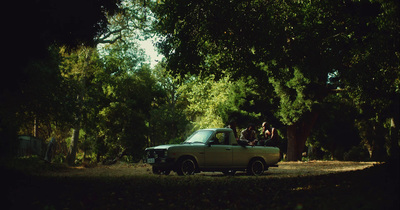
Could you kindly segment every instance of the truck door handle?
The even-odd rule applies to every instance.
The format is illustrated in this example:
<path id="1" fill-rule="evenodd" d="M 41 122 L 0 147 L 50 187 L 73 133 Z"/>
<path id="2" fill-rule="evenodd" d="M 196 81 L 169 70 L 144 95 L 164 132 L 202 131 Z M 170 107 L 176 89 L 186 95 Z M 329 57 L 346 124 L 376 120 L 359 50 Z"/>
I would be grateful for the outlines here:
<path id="1" fill-rule="evenodd" d="M 226 150 L 231 150 L 231 148 L 226 148 Z"/>

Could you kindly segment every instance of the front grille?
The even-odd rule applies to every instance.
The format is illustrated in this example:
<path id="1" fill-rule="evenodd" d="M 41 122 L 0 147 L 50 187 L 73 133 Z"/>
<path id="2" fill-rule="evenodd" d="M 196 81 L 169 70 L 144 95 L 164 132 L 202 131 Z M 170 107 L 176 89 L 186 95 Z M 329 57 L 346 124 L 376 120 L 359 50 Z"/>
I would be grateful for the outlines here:
<path id="1" fill-rule="evenodd" d="M 165 153 L 166 155 L 165 151 L 167 150 L 154 149 L 150 149 L 152 150 L 147 150 L 147 157 L 150 158 L 165 158 Z"/>

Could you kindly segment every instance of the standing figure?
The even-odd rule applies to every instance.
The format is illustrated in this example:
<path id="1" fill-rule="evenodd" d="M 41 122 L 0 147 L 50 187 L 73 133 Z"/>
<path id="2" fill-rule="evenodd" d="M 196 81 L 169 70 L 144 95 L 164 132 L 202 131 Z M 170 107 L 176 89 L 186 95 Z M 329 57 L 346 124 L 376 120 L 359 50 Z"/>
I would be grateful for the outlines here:
<path id="1" fill-rule="evenodd" d="M 55 146 L 56 141 L 54 137 L 52 137 L 52 138 L 48 144 L 44 160 L 48 162 L 52 162 L 51 161 L 53 155 L 53 151 Z"/>

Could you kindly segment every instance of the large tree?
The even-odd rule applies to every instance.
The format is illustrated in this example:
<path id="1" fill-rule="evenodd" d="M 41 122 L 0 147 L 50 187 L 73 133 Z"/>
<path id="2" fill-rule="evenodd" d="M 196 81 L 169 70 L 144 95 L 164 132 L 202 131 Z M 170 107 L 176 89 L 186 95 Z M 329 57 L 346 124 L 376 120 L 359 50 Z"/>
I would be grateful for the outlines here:
<path id="1" fill-rule="evenodd" d="M 87 121 L 88 116 L 92 111 L 92 109 L 96 109 L 97 105 L 93 103 L 90 105 L 90 101 L 96 100 L 97 94 L 89 90 L 94 89 L 96 85 L 92 79 L 102 71 L 102 66 L 100 62 L 99 57 L 95 49 L 86 47 L 81 47 L 74 52 L 66 53 L 65 48 L 61 48 L 61 54 L 63 57 L 60 67 L 61 75 L 63 76 L 66 86 L 64 95 L 70 99 L 68 103 L 71 107 L 70 113 L 71 117 L 70 123 L 73 129 L 73 132 L 67 157 L 67 161 L 69 165 L 73 165 L 75 162 L 79 139 L 81 129 L 87 126 L 83 123 Z"/>
<path id="2" fill-rule="evenodd" d="M 320 104 L 327 95 L 337 92 L 328 84 L 328 79 L 340 78 L 340 82 L 351 81 L 350 77 L 364 70 L 356 67 L 362 54 L 357 52 L 364 47 L 363 42 L 374 43 L 383 38 L 385 43 L 392 43 L 390 50 L 385 51 L 390 55 L 390 62 L 386 62 L 385 70 L 398 70 L 396 54 L 392 47 L 397 45 L 397 25 L 393 24 L 383 30 L 373 30 L 383 25 L 376 20 L 384 17 L 395 23 L 396 16 L 392 14 L 398 12 L 398 3 L 393 2 L 347 1 L 232 1 L 215 0 L 204 2 L 200 1 L 166 0 L 153 8 L 158 20 L 156 28 L 164 38 L 158 45 L 167 58 L 169 68 L 176 72 L 218 75 L 229 73 L 234 79 L 243 76 L 251 76 L 256 79 L 259 86 L 268 89 L 260 90 L 261 95 L 265 95 L 264 104 L 272 103 L 274 115 L 287 126 L 288 150 L 288 160 L 300 160 L 305 142 L 318 116 Z M 386 37 L 388 29 L 393 36 Z M 377 68 L 370 69 L 380 75 Z M 362 59 L 364 62 L 372 64 L 374 62 Z M 362 89 L 362 93 L 369 94 Z"/>
<path id="3" fill-rule="evenodd" d="M 17 132 L 28 118 L 42 117 L 37 122 L 43 121 L 53 117 L 56 112 L 60 113 L 62 108 L 53 99 L 57 98 L 57 84 L 60 78 L 60 72 L 57 66 L 57 58 L 54 54 L 58 52 L 56 45 L 65 45 L 71 48 L 82 45 L 93 45 L 97 37 L 101 36 L 107 28 L 107 15 L 113 14 L 117 9 L 118 0 L 90 0 L 86 1 L 72 0 L 65 0 L 55 1 L 41 0 L 35 1 L 23 0 L 16 3 L 8 1 L 3 3 L 1 7 L 11 12 L 3 13 L 2 19 L 6 20 L 3 26 L 4 30 L 3 39 L 7 40 L 3 46 L 5 54 L 0 80 L 0 134 L 2 149 L 9 150 L 8 145 L 15 141 Z M 43 87 L 48 84 L 47 91 Z M 45 82 L 45 78 L 50 79 Z M 2 150 L 1 154 L 6 154 Z"/>

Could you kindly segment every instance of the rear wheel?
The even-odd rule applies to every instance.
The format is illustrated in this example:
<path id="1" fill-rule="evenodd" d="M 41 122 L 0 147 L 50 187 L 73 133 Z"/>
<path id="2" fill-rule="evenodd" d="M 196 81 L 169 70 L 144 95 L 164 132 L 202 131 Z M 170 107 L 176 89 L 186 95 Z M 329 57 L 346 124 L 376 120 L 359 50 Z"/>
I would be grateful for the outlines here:
<path id="1" fill-rule="evenodd" d="M 193 175 L 195 173 L 196 169 L 196 165 L 195 161 L 191 158 L 185 158 L 180 161 L 179 162 L 177 167 L 177 171 L 178 175 Z"/>
<path id="2" fill-rule="evenodd" d="M 247 174 L 249 175 L 253 175 L 258 176 L 263 174 L 265 169 L 265 165 L 263 161 L 259 159 L 255 159 L 251 161 L 250 162 L 247 169 Z"/>

